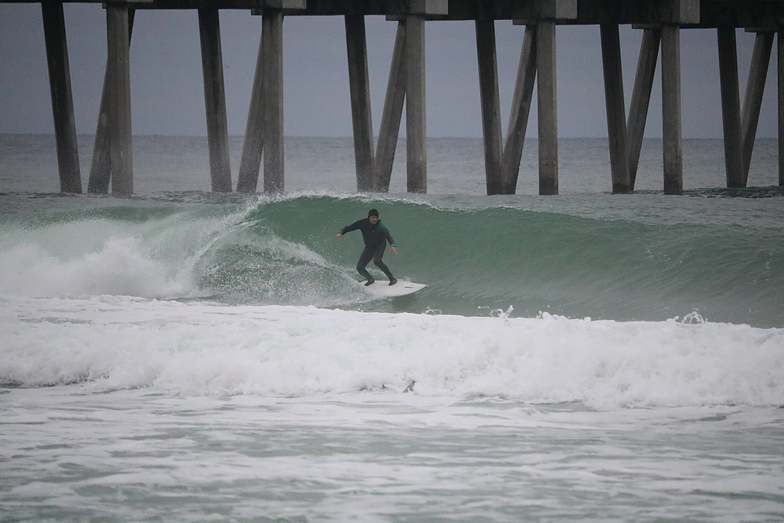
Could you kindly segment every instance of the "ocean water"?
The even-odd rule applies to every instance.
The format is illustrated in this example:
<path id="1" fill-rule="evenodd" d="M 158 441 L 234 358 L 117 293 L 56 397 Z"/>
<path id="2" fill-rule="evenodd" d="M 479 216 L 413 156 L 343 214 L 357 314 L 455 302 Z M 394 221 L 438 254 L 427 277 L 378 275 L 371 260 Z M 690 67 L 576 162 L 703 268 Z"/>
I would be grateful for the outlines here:
<path id="1" fill-rule="evenodd" d="M 777 184 L 776 143 L 758 142 L 748 190 L 723 191 L 723 154 L 720 141 L 685 141 L 685 196 L 661 195 L 660 141 L 645 142 L 637 195 L 609 195 L 609 164 L 603 140 L 564 140 L 561 144 L 561 197 L 537 197 L 534 145 L 527 146 L 518 196 L 485 197 L 480 140 L 437 139 L 429 142 L 430 195 L 402 195 L 402 165 L 396 165 L 391 195 L 353 195 L 353 155 L 350 139 L 291 139 L 287 144 L 288 193 L 279 197 L 209 194 L 205 140 L 197 138 L 137 137 L 136 142 L 137 197 L 59 196 L 51 136 L 1 136 L 0 152 L 0 520 L 520 521 L 525 520 L 617 520 L 772 521 L 784 519 L 784 197 Z M 416 295 L 376 301 L 363 291 L 353 267 L 362 242 L 355 234 L 335 241 L 336 230 L 366 213 L 375 206 L 399 243 L 401 253 L 384 257 L 397 276 L 430 285 Z M 90 138 L 83 137 L 82 170 L 89 169 Z M 235 173 L 241 142 L 232 142 Z"/>

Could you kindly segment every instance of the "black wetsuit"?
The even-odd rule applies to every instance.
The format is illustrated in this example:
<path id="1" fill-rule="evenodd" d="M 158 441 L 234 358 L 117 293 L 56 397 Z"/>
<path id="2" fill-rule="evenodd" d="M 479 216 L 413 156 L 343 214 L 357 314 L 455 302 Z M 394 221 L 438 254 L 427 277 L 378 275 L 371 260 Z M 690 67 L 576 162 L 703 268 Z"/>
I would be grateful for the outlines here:
<path id="1" fill-rule="evenodd" d="M 367 272 L 366 267 L 372 258 L 375 265 L 384 272 L 384 273 L 390 281 L 396 280 L 382 259 L 386 246 L 387 241 L 391 246 L 395 243 L 388 229 L 379 220 L 375 225 L 371 223 L 369 219 L 365 218 L 345 227 L 341 230 L 341 234 L 356 230 L 361 230 L 365 247 L 357 263 L 356 270 L 369 281 L 373 281 L 375 279 Z"/>

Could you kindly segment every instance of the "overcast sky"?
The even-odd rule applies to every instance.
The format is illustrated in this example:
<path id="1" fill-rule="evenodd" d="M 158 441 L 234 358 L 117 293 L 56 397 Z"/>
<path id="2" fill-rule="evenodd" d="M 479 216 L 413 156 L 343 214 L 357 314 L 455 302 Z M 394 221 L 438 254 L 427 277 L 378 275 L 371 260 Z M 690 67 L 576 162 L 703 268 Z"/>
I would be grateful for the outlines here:
<path id="1" fill-rule="evenodd" d="M 196 11 L 139 11 L 136 18 L 131 51 L 133 134 L 206 135 L 198 28 Z M 284 23 L 285 134 L 293 136 L 351 136 L 351 125 L 344 27 L 342 17 L 287 17 Z M 0 9 L 0 133 L 53 133 L 53 129 L 40 5 L 36 4 L 1 4 Z M 427 24 L 427 115 L 429 136 L 481 136 L 481 126 L 474 28 L 472 22 L 435 22 Z M 558 109 L 560 137 L 601 137 L 607 135 L 598 26 L 558 27 Z M 92 134 L 95 127 L 106 57 L 105 13 L 99 5 L 66 4 L 65 11 L 72 82 L 78 132 Z M 683 137 L 722 137 L 716 34 L 714 30 L 682 30 Z M 262 20 L 246 11 L 221 11 L 221 23 L 229 131 L 234 136 L 244 132 Z M 378 130 L 396 24 L 374 16 L 366 19 L 374 128 Z M 506 127 L 523 30 L 507 21 L 496 23 L 502 113 Z M 757 136 L 770 137 L 777 135 L 776 86 L 776 58 L 773 54 Z M 641 32 L 624 26 L 621 37 L 627 106 L 631 93 Z M 646 132 L 647 137 L 661 136 L 660 76 L 657 72 Z M 754 35 L 738 31 L 741 90 L 745 84 Z M 529 123 L 530 137 L 536 134 L 536 101 Z"/>

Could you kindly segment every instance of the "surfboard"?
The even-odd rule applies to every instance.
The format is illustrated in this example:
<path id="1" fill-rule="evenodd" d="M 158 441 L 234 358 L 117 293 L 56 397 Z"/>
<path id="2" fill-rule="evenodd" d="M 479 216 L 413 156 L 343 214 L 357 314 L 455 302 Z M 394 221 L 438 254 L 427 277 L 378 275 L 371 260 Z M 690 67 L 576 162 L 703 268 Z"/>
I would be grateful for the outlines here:
<path id="1" fill-rule="evenodd" d="M 396 297 L 403 296 L 417 292 L 427 287 L 427 285 L 403 280 L 399 280 L 394 286 L 389 286 L 387 280 L 378 280 L 370 286 L 364 286 L 365 281 L 358 282 L 367 293 L 377 298 Z"/>

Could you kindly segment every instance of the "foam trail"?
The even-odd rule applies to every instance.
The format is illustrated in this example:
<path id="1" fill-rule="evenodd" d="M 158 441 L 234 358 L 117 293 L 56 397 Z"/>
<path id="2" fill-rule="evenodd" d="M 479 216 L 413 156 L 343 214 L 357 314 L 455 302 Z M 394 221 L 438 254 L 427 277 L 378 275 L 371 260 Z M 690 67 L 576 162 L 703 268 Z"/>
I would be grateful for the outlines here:
<path id="1" fill-rule="evenodd" d="M 628 406 L 683 406 L 723 404 L 784 405 L 784 330 L 715 323 L 686 324 L 673 320 L 662 322 L 627 322 L 576 320 L 546 315 L 535 319 L 481 318 L 324 310 L 308 307 L 262 307 L 154 301 L 116 297 L 84 299 L 17 299 L 0 305 L 0 327 L 7 335 L 0 351 L 0 378 L 7 383 L 30 386 L 87 382 L 89 387 L 110 388 L 146 387 L 189 395 L 246 394 L 306 396 L 327 393 L 357 393 L 363 390 L 402 389 L 412 380 L 416 380 L 415 393 L 460 398 L 498 396 L 529 402 L 582 402 L 597 408 Z"/>

